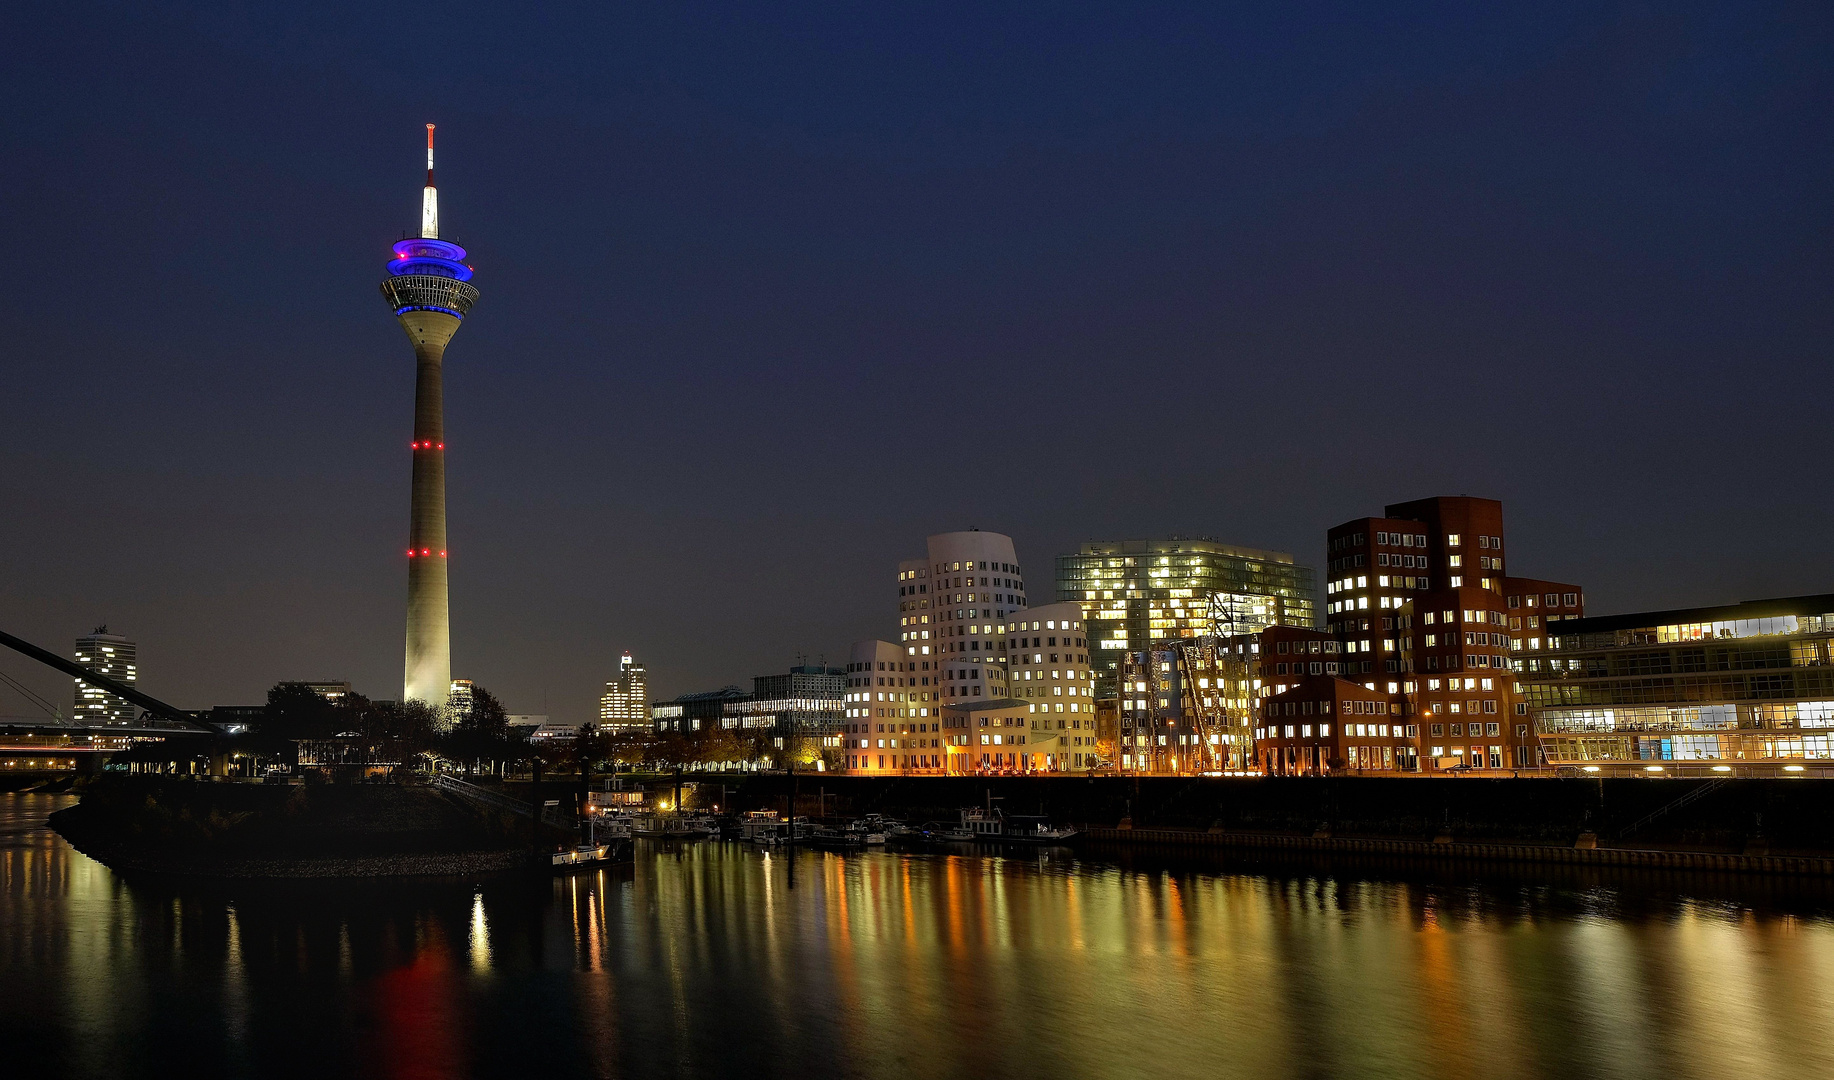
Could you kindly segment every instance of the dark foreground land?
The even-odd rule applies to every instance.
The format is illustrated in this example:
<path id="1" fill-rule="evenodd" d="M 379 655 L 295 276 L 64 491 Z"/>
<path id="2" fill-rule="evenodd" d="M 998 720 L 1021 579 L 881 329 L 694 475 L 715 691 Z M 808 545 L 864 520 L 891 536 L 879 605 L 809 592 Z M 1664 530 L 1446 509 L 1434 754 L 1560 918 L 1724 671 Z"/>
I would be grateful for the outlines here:
<path id="1" fill-rule="evenodd" d="M 80 803 L 51 815 L 51 825 L 77 849 L 117 869 L 228 877 L 346 877 L 424 875 L 475 875 L 519 869 L 531 865 L 537 853 L 529 822 L 483 809 L 424 785 L 294 785 L 214 784 L 162 778 L 106 776 L 86 786 Z"/>

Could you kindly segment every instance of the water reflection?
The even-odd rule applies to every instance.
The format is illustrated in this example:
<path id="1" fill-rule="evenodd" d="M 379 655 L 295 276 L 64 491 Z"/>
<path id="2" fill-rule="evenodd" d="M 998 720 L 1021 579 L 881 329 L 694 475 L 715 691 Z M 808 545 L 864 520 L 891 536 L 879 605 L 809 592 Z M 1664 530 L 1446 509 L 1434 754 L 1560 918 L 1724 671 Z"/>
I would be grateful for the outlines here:
<path id="1" fill-rule="evenodd" d="M 1103 1077 L 1151 1072 L 1168 1077 L 1802 1077 L 1834 1074 L 1820 1035 L 1834 1018 L 1834 898 L 1818 883 L 1548 873 L 1418 876 L 1408 867 L 1378 864 L 1207 866 L 1100 853 L 1011 857 L 797 854 L 793 889 L 788 858 L 715 843 L 643 850 L 637 867 L 561 878 L 474 882 L 236 883 L 121 879 L 38 827 L 57 799 L 14 795 L 0 798 L 0 1029 L 15 1075 L 330 1075 L 421 1077 L 536 1075 Z"/>

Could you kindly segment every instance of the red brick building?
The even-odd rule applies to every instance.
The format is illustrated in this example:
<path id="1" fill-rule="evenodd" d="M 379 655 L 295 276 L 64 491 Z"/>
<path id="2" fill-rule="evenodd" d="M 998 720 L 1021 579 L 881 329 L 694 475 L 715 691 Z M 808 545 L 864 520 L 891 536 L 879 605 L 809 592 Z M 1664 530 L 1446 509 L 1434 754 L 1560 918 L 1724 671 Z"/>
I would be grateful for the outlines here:
<path id="1" fill-rule="evenodd" d="M 1416 742 L 1404 713 L 1406 702 L 1397 695 L 1388 695 L 1343 678 L 1307 674 L 1283 692 L 1262 700 L 1256 743 L 1262 772 L 1272 775 L 1323 775 L 1327 773 L 1416 771 Z"/>
<path id="2" fill-rule="evenodd" d="M 1509 576 L 1502 508 L 1497 501 L 1457 495 L 1388 505 L 1382 517 L 1354 519 L 1327 531 L 1326 624 L 1341 643 L 1344 677 L 1399 704 L 1403 730 L 1415 732 L 1411 768 L 1512 770 L 1539 766 L 1538 742 L 1514 677 L 1517 653 L 1546 647 L 1546 623 L 1583 615 L 1583 592 L 1573 584 Z"/>

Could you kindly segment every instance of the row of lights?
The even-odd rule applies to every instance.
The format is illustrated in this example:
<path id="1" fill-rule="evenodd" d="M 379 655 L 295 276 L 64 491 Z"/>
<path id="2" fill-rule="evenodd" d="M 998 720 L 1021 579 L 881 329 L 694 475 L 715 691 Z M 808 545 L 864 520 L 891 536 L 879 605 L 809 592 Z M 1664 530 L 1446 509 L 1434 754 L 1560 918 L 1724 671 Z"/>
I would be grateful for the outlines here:
<path id="1" fill-rule="evenodd" d="M 1805 766 L 1793 764 L 1783 766 L 1784 772 L 1797 773 L 1805 771 Z M 1731 766 L 1727 765 L 1711 766 L 1711 771 L 1718 773 L 1729 773 L 1733 771 Z M 1644 771 L 1650 773 L 1660 773 L 1665 772 L 1665 767 L 1660 765 L 1644 766 Z M 1600 771 L 1600 767 L 1595 765 L 1581 766 L 1583 772 L 1590 773 L 1596 773 Z"/>
<path id="2" fill-rule="evenodd" d="M 411 448 L 417 450 L 422 449 L 433 448 L 444 451 L 444 443 L 440 442 L 436 443 L 431 441 L 415 441 L 410 443 Z"/>
<path id="3" fill-rule="evenodd" d="M 417 550 L 409 548 L 406 553 L 409 558 L 418 556 L 423 557 L 431 557 L 431 549 L 424 548 Z M 447 558 L 447 551 L 442 550 L 438 552 L 438 556 L 442 558 Z"/>

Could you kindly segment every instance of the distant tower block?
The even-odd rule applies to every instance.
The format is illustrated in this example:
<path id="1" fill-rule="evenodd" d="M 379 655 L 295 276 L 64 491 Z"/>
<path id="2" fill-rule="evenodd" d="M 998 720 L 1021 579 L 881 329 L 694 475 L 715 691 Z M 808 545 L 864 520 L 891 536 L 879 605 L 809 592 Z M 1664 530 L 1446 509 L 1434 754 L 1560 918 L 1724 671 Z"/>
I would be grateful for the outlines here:
<path id="1" fill-rule="evenodd" d="M 437 195 L 433 165 L 434 124 L 427 124 L 427 170 L 420 238 L 398 241 L 381 290 L 414 347 L 417 365 L 410 522 L 408 544 L 408 591 L 404 698 L 444 707 L 451 691 L 443 416 L 442 365 L 444 350 L 479 294 L 469 282 L 473 274 L 462 247 L 438 239 Z"/>

